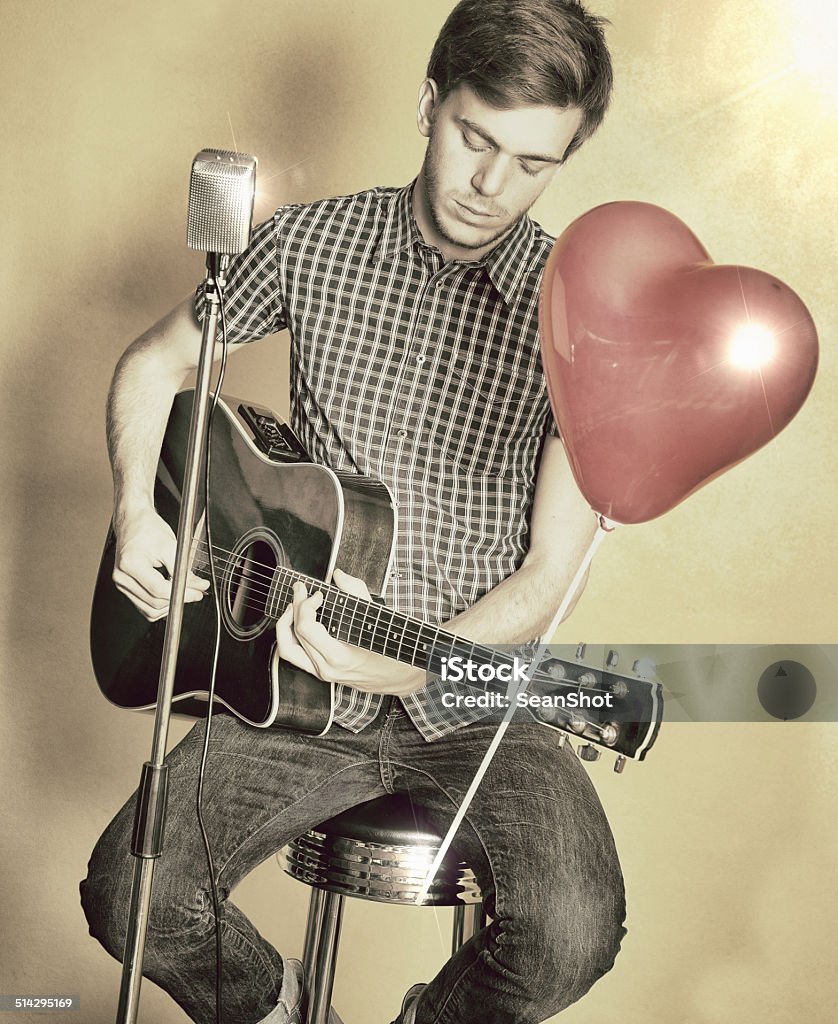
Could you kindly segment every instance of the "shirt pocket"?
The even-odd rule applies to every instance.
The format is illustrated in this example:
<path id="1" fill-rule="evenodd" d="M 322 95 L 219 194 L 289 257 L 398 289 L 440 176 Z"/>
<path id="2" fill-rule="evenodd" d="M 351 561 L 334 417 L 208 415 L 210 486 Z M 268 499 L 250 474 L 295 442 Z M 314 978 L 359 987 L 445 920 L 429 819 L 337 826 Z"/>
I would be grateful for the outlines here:
<path id="1" fill-rule="evenodd" d="M 546 391 L 543 375 L 536 369 L 518 367 L 492 355 L 471 359 L 469 366 L 449 365 L 446 380 L 437 382 L 438 401 L 429 418 L 427 437 L 438 453 L 459 472 L 472 475 L 502 475 L 519 461 L 521 453 L 540 440 L 543 431 Z"/>

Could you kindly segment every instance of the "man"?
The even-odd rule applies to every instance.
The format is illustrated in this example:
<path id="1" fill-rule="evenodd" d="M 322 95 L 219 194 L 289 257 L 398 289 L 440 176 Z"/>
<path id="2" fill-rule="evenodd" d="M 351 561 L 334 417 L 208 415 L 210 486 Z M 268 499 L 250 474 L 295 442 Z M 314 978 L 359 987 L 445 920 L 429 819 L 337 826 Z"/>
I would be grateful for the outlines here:
<path id="1" fill-rule="evenodd" d="M 413 185 L 281 209 L 259 229 L 228 275 L 227 320 L 233 346 L 289 328 L 292 348 L 292 425 L 315 461 L 384 479 L 393 494 L 399 525 L 387 603 L 473 639 L 494 644 L 528 641 L 545 631 L 595 532 L 596 521 L 574 485 L 549 409 L 538 355 L 537 308 L 540 277 L 552 240 L 525 215 L 568 157 L 600 124 L 610 95 L 611 69 L 599 22 L 573 0 L 461 0 L 440 32 L 420 91 L 417 124 L 428 143 L 422 170 Z M 457 953 L 430 983 L 410 989 L 398 1024 L 543 1021 L 578 998 L 612 965 L 624 930 L 622 880 L 608 824 L 583 768 L 552 731 L 527 720 L 509 731 L 466 817 L 457 842 L 478 876 L 492 923 Z M 340 686 L 334 727 L 321 739 L 250 727 L 227 715 L 215 721 L 204 803 L 222 894 L 294 836 L 335 813 L 386 792 L 406 791 L 445 827 L 462 799 L 496 726 L 480 720 L 486 710 L 444 707 L 442 684 L 409 667 L 338 642 L 315 618 L 322 596 L 300 584 L 276 627 L 280 656 Z M 128 349 L 117 367 L 109 403 L 109 442 L 115 482 L 116 584 L 150 620 L 166 615 L 175 541 L 153 507 L 151 483 L 172 396 L 197 358 L 203 302 L 198 298 L 181 305 Z M 144 968 L 197 1022 L 214 1020 L 214 923 L 192 801 L 202 733 L 198 727 L 172 752 L 166 848 L 157 869 Z M 224 1019 L 229 1024 L 299 1021 L 300 965 L 284 961 L 233 904 L 226 900 L 222 919 Z M 130 800 L 99 841 L 82 894 L 92 933 L 116 956 L 122 955 L 131 867 L 128 842 L 134 806 Z M 364 583 L 336 570 L 336 585 L 366 597 Z M 192 575 L 186 599 L 201 600 L 207 583 Z"/>

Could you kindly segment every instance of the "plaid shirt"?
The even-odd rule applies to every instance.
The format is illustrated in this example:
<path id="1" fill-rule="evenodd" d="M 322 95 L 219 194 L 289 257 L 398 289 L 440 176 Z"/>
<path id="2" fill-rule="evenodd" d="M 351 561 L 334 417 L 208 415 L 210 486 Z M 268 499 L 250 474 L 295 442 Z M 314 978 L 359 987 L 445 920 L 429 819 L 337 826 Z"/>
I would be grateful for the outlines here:
<path id="1" fill-rule="evenodd" d="M 388 485 L 397 508 L 397 538 L 385 600 L 392 608 L 437 624 L 468 607 L 519 567 L 528 548 L 528 521 L 540 452 L 546 431 L 555 432 L 540 360 L 537 319 L 540 279 L 553 239 L 526 216 L 483 260 L 445 262 L 439 251 L 425 243 L 412 216 L 412 185 L 401 189 L 381 188 L 306 205 L 286 206 L 254 230 L 249 248 L 231 263 L 225 297 L 229 342 L 244 343 L 288 328 L 291 338 L 291 425 L 314 461 L 335 469 L 373 476 Z M 488 714 L 485 709 L 443 708 L 441 697 L 451 687 L 433 679 L 424 689 L 401 700 L 417 728 L 428 741 Z M 373 721 L 384 698 L 340 685 L 335 721 L 355 733 Z M 195 303 L 199 320 L 203 312 L 201 287 Z"/>

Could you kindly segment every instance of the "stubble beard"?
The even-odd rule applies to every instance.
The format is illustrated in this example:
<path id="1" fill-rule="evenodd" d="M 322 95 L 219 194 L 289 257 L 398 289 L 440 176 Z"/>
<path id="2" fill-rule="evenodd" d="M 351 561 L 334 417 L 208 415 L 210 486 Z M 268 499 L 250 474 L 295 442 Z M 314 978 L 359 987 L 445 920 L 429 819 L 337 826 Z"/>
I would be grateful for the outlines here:
<path id="1" fill-rule="evenodd" d="M 435 154 L 433 131 L 429 139 L 423 164 L 423 178 L 427 203 L 427 213 L 438 235 L 450 244 L 464 250 L 481 250 L 492 246 L 508 234 L 513 225 L 506 222 L 493 233 L 474 241 L 470 241 L 452 234 L 443 222 L 439 209 L 441 202 Z"/>

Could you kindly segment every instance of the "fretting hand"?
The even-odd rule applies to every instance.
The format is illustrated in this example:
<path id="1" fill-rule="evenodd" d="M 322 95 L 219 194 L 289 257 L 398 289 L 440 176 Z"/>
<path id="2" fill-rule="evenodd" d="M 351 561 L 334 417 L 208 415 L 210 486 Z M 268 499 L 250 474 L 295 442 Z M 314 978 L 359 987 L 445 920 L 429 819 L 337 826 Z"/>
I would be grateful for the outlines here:
<path id="1" fill-rule="evenodd" d="M 355 647 L 333 637 L 317 619 L 317 612 L 324 602 L 323 592 L 316 590 L 309 595 L 303 582 L 293 586 L 293 599 L 275 625 L 280 658 L 326 681 L 349 685 L 366 692 L 406 696 L 424 687 L 426 679 L 424 670 L 401 664 L 381 655 Z M 358 599 L 372 600 L 367 587 L 363 581 L 335 568 L 332 581 L 338 588 Z"/>

